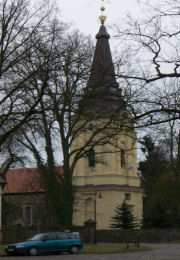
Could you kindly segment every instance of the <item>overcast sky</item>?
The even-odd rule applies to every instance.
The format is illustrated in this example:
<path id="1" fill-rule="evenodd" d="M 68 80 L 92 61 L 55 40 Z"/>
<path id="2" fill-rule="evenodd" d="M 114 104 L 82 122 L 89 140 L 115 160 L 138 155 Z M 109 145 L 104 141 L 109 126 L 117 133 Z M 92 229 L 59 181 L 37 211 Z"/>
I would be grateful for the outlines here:
<path id="1" fill-rule="evenodd" d="M 99 28 L 100 23 L 98 18 L 101 13 L 100 8 L 102 4 L 102 0 L 57 0 L 57 3 L 61 11 L 62 17 L 66 22 L 73 21 L 76 28 L 85 33 L 94 36 L 97 32 Z M 107 16 L 106 25 L 111 24 L 116 22 L 124 17 L 126 13 L 130 12 L 134 14 L 138 13 L 139 6 L 136 0 L 104 0 L 104 5 L 106 9 L 104 14 Z"/>

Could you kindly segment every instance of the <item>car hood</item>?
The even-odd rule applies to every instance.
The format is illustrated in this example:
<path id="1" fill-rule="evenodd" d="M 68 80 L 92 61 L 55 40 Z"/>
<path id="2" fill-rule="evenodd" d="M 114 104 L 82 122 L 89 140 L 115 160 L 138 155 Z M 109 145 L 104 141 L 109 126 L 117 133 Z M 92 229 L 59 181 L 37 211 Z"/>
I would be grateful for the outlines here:
<path id="1" fill-rule="evenodd" d="M 21 246 L 26 245 L 32 242 L 30 241 L 23 241 L 25 242 L 20 242 L 7 245 L 10 246 L 16 246 L 23 245 Z"/>

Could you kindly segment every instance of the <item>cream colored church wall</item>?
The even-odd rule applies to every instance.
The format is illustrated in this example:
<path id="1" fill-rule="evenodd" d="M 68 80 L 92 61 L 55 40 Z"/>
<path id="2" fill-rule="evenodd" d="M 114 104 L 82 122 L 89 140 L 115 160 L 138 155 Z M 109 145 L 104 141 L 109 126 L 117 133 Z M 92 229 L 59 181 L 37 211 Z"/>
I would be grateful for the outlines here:
<path id="1" fill-rule="evenodd" d="M 109 185 L 113 184 L 120 185 L 126 185 L 138 187 L 140 186 L 140 181 L 139 177 L 130 176 L 126 175 L 118 175 L 112 174 L 108 175 L 108 174 L 103 175 L 103 172 L 102 175 L 96 175 L 96 173 L 92 174 L 91 176 L 74 176 L 73 179 L 73 183 L 75 186 L 94 185 Z"/>
<path id="2" fill-rule="evenodd" d="M 102 146 L 98 146 L 98 145 L 94 148 L 96 153 L 96 160 L 97 162 L 94 168 L 89 167 L 87 158 L 81 158 L 77 163 L 74 172 L 74 176 L 84 176 L 113 174 L 126 175 L 137 177 L 136 151 L 135 136 L 132 138 L 126 135 L 121 135 L 121 136 L 118 141 L 118 149 L 115 149 L 113 145 L 107 144 Z M 87 132 L 82 134 L 77 137 L 76 142 L 72 147 L 72 151 L 75 147 L 82 147 L 84 143 L 88 140 L 89 136 L 90 133 Z M 125 150 L 125 160 L 126 162 L 125 167 L 121 167 L 121 162 L 120 147 Z M 91 147 L 88 147 L 87 150 Z"/>
<path id="3" fill-rule="evenodd" d="M 73 217 L 73 225 L 83 225 L 85 220 L 90 219 L 88 218 L 94 219 L 94 204 L 95 192 L 99 193 L 99 190 L 103 197 L 102 199 L 96 198 L 97 224 L 97 229 L 109 229 L 110 225 L 110 219 L 115 213 L 114 211 L 117 206 L 121 204 L 125 197 L 125 193 L 130 193 L 131 200 L 127 200 L 129 204 L 134 206 L 134 214 L 140 221 L 142 218 L 142 191 L 140 188 L 140 179 L 137 173 L 136 150 L 136 137 L 134 132 L 126 134 L 121 134 L 118 139 L 118 147 L 125 150 L 125 166 L 121 167 L 121 156 L 120 149 L 113 148 L 115 147 L 108 144 L 101 146 L 95 146 L 94 148 L 96 155 L 96 162 L 95 167 L 89 167 L 88 158 L 82 158 L 77 162 L 73 176 L 73 184 L 77 187 L 76 200 Z M 72 148 L 73 149 L 77 147 L 82 147 L 89 137 L 91 133 L 90 131 L 86 131 L 78 136 Z M 99 186 L 102 189 L 97 190 Z M 89 150 L 90 146 L 86 149 Z M 88 192 L 86 189 L 88 186 Z"/>
<path id="4" fill-rule="evenodd" d="M 105 190 L 105 191 L 98 191 L 96 197 L 96 213 L 97 229 L 109 229 L 110 227 L 111 221 L 111 217 L 115 215 L 115 208 L 120 205 L 123 201 L 125 197 L 125 193 L 129 193 L 131 197 L 131 199 L 127 201 L 128 204 L 134 206 L 133 209 L 134 216 L 136 216 L 139 222 L 139 224 L 142 218 L 142 195 L 140 191 L 135 192 L 130 190 Z M 81 225 L 88 219 L 94 219 L 95 217 L 94 201 L 95 197 L 95 192 L 78 192 L 77 195 L 76 206 L 76 210 L 74 214 L 73 224 L 76 225 Z M 86 203 L 87 200 L 91 201 L 91 203 L 89 203 L 90 207 L 87 210 Z M 102 198 L 98 198 L 98 196 L 99 192 L 102 196 Z"/>

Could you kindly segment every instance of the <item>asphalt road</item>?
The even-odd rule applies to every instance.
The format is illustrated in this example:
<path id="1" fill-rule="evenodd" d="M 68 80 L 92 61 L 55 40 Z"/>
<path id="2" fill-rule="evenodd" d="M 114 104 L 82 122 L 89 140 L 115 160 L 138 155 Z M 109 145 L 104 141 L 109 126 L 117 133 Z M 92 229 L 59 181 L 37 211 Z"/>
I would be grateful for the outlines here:
<path id="1" fill-rule="evenodd" d="M 32 257 L 30 256 L 10 256 L 12 257 L 6 256 L 1 256 L 0 260 L 1 259 L 8 260 L 155 260 L 166 259 L 171 260 L 178 259 L 180 260 L 180 244 L 144 244 L 144 245 L 149 247 L 153 249 L 152 250 L 146 251 L 129 253 L 111 254 L 88 254 L 68 255 L 70 254 L 62 255 L 64 254 L 58 255 L 49 255 Z"/>

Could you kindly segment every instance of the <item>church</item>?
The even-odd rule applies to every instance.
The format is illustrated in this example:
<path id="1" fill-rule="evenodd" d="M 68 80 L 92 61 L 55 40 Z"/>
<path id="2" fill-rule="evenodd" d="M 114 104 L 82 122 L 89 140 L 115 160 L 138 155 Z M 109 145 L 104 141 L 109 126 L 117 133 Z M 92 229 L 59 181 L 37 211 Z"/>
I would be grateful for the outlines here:
<path id="1" fill-rule="evenodd" d="M 77 127 L 80 127 L 81 131 L 77 131 L 77 135 L 71 147 L 71 151 L 84 151 L 84 156 L 81 156 L 76 162 L 73 173 L 73 184 L 75 188 L 75 199 L 73 215 L 73 226 L 84 226 L 85 221 L 96 222 L 96 229 L 110 229 L 111 224 L 111 219 L 115 214 L 115 210 L 125 199 L 128 204 L 133 206 L 133 213 L 140 224 L 142 217 L 142 190 L 140 186 L 140 179 L 137 172 L 136 143 L 136 134 L 133 127 L 134 123 L 133 119 L 127 108 L 126 102 L 115 76 L 115 72 L 110 49 L 109 42 L 110 36 L 107 32 L 104 22 L 106 17 L 103 15 L 100 16 L 101 25 L 98 33 L 96 36 L 96 44 L 93 61 L 91 67 L 91 72 L 81 100 L 79 103 L 79 115 L 73 119 L 78 121 Z M 37 169 L 12 169 L 8 171 L 7 178 L 7 183 L 3 190 L 4 199 L 11 204 L 15 203 L 14 205 L 16 210 L 12 211 L 11 205 L 7 225 L 21 224 L 19 225 L 36 225 L 38 219 L 38 211 L 43 204 L 44 198 L 44 191 L 40 185 Z M 58 169 L 60 174 L 64 174 L 61 165 Z M 104 6 L 100 9 L 104 11 Z M 74 156 L 78 156 L 74 152 Z"/>
<path id="2" fill-rule="evenodd" d="M 96 221 L 96 229 L 109 229 L 111 224 L 111 219 L 115 214 L 115 210 L 125 199 L 128 204 L 133 206 L 133 213 L 140 224 L 142 217 L 142 190 L 140 186 L 140 179 L 137 172 L 136 143 L 136 134 L 133 128 L 133 119 L 128 111 L 120 89 L 115 77 L 115 73 L 109 43 L 110 36 L 107 32 L 106 28 L 104 24 L 106 17 L 102 14 L 100 17 L 101 25 L 98 33 L 96 36 L 96 45 L 92 64 L 90 77 L 84 90 L 83 100 L 85 105 L 83 108 L 89 120 L 89 128 L 84 131 L 76 138 L 76 142 L 72 148 L 83 146 L 89 137 L 103 122 L 104 126 L 104 135 L 110 136 L 113 130 L 119 128 L 113 135 L 110 143 L 107 137 L 103 143 L 97 142 L 97 146 L 94 142 L 87 152 L 88 156 L 80 159 L 76 164 L 73 176 L 73 183 L 76 188 L 76 196 L 73 217 L 73 225 L 78 226 L 82 226 L 87 221 Z M 112 115 L 116 117 L 111 122 L 111 129 L 107 123 L 107 130 L 104 122 L 110 121 L 108 116 L 112 118 Z M 101 10 L 104 11 L 105 9 L 102 5 Z"/>

